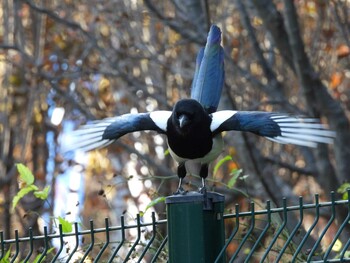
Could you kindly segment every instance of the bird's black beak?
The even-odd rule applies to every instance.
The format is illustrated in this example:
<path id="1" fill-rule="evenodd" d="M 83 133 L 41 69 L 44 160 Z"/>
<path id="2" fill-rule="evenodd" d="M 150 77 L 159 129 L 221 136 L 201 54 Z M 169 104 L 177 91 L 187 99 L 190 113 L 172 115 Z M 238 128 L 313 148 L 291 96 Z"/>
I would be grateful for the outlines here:
<path id="1" fill-rule="evenodd" d="M 179 124 L 180 128 L 182 128 L 186 126 L 190 121 L 189 117 L 187 115 L 183 114 L 181 115 L 180 115 L 178 119 L 179 119 Z"/>

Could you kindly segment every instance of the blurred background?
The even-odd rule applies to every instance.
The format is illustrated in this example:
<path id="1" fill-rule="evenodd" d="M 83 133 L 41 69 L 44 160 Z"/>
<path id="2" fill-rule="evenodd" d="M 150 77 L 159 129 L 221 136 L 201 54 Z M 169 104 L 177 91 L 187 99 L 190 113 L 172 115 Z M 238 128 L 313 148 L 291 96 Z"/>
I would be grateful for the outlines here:
<path id="1" fill-rule="evenodd" d="M 236 203 L 246 210 L 252 200 L 262 209 L 266 200 L 271 200 L 275 206 L 281 206 L 282 197 L 287 197 L 288 205 L 297 204 L 299 196 L 303 196 L 306 203 L 313 203 L 316 192 L 320 194 L 321 201 L 329 200 L 329 193 L 350 182 L 350 125 L 350 1 L 305 0 L 294 1 L 251 0 L 247 1 L 123 0 L 74 1 L 6 0 L 1 2 L 0 15 L 0 229 L 5 231 L 5 238 L 12 237 L 14 227 L 25 235 L 29 226 L 39 235 L 43 225 L 51 225 L 60 216 L 71 222 L 76 220 L 84 228 L 92 218 L 97 226 L 103 226 L 105 217 L 109 217 L 112 225 L 118 225 L 121 214 L 133 222 L 137 213 L 142 211 L 144 220 L 149 220 L 151 211 L 156 211 L 157 218 L 165 219 L 165 206 L 163 202 L 153 205 L 151 201 L 171 194 L 177 187 L 176 165 L 168 154 L 165 138 L 152 132 L 138 132 L 127 135 L 106 149 L 85 153 L 77 151 L 63 154 L 62 146 L 69 145 L 69 133 L 88 121 L 133 112 L 146 112 L 154 110 L 170 110 L 178 99 L 188 97 L 195 67 L 196 52 L 205 44 L 208 28 L 213 22 L 221 28 L 225 59 L 226 80 L 219 109 L 278 111 L 317 117 L 338 134 L 334 145 L 321 145 L 315 149 L 277 144 L 251 134 L 232 132 L 224 133 L 226 149 L 210 169 L 209 188 L 226 196 L 226 212 L 232 212 Z M 12 199 L 20 190 L 16 162 L 29 166 L 35 177 L 35 184 L 41 189 L 50 185 L 49 197 L 42 201 L 31 194 L 24 196 L 12 212 Z M 192 175 L 185 178 L 187 190 L 195 190 L 200 184 L 198 176 Z"/>

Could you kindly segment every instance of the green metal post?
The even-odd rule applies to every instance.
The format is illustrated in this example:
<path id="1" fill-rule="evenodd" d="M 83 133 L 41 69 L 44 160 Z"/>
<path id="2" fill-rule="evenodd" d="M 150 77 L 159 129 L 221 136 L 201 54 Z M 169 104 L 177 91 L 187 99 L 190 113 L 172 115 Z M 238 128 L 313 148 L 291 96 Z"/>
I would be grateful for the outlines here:
<path id="1" fill-rule="evenodd" d="M 190 192 L 183 195 L 174 195 L 166 198 L 167 209 L 168 227 L 169 263 L 210 263 L 214 262 L 225 243 L 225 236 L 223 215 L 224 209 L 224 196 L 213 192 L 208 192 L 204 195 L 196 192 Z M 225 263 L 224 258 L 219 263 Z"/>

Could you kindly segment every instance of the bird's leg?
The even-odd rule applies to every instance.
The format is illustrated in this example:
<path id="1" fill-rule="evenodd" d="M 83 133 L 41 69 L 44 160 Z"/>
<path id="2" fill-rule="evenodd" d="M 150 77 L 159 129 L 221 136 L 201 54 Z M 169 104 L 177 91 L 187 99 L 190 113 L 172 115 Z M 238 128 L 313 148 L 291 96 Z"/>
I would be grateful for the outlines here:
<path id="1" fill-rule="evenodd" d="M 199 192 L 203 194 L 206 194 L 207 189 L 206 188 L 205 179 L 208 175 L 208 164 L 202 164 L 200 170 L 200 176 L 202 180 L 202 187 L 199 188 Z"/>
<path id="2" fill-rule="evenodd" d="M 186 175 L 186 170 L 185 163 L 180 163 L 178 166 L 177 171 L 179 179 L 179 184 L 177 189 L 175 193 L 174 191 L 174 195 L 181 194 L 185 194 L 188 192 L 184 190 L 182 186 L 183 179 Z"/>

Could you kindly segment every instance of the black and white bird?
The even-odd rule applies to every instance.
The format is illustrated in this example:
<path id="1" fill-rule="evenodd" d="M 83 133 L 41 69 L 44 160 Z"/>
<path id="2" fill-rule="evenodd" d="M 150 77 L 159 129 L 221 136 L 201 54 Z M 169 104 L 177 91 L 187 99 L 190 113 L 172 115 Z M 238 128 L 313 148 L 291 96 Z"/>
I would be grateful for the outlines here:
<path id="1" fill-rule="evenodd" d="M 200 164 L 200 176 L 202 180 L 201 192 L 205 191 L 205 179 L 208 175 L 208 165 L 219 156 L 223 148 L 222 132 L 234 130 L 250 132 L 282 144 L 292 144 L 311 147 L 316 147 L 318 143 L 332 143 L 335 136 L 334 132 L 329 130 L 316 119 L 312 118 L 303 118 L 291 115 L 271 112 L 247 111 L 236 111 L 228 110 L 216 111 L 218 106 L 224 81 L 224 51 L 220 44 L 221 40 L 221 30 L 213 24 L 209 32 L 206 46 L 200 50 L 197 57 L 196 68 L 191 93 L 191 99 L 182 99 L 177 102 L 172 111 L 155 111 L 146 113 L 128 114 L 92 122 L 73 132 L 72 136 L 76 138 L 73 147 L 87 151 L 107 146 L 125 134 L 137 131 L 150 130 L 166 135 L 170 153 L 178 165 L 179 186 L 176 193 L 184 193 L 182 186 L 182 181 L 186 174 L 185 162 L 190 161 Z"/>

